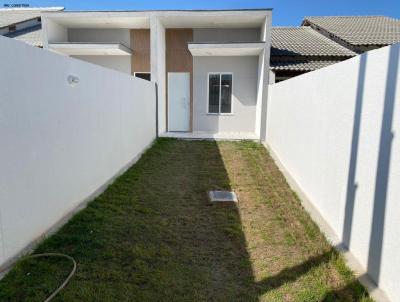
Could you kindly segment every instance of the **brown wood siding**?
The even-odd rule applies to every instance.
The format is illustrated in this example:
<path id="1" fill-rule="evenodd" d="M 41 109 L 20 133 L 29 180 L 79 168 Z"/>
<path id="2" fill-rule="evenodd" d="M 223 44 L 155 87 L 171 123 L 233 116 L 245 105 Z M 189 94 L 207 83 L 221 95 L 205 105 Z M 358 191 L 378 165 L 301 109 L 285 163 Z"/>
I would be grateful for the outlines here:
<path id="1" fill-rule="evenodd" d="M 150 29 L 134 29 L 130 31 L 131 35 L 131 48 L 133 52 L 131 61 L 131 65 L 132 75 L 136 72 L 151 72 L 150 61 Z"/>
<path id="2" fill-rule="evenodd" d="M 166 29 L 166 89 L 167 98 L 166 110 L 166 114 L 167 128 L 168 126 L 168 72 L 190 72 L 190 122 L 189 120 L 190 128 L 191 132 L 193 128 L 193 58 L 188 48 L 188 43 L 193 41 L 193 29 Z"/>

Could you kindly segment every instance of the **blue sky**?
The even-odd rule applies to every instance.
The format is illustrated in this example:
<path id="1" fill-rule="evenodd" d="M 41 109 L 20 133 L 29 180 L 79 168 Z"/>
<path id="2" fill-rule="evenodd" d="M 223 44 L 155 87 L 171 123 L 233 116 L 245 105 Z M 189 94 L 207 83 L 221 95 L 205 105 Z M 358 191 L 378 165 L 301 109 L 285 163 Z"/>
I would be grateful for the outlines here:
<path id="1" fill-rule="evenodd" d="M 336 15 L 385 15 L 395 17 L 400 19 L 400 0 L 322 0 L 318 1 L 314 0 L 267 0 L 263 1 L 259 0 L 204 0 L 200 1 L 188 0 L 114 0 L 116 1 L 92 0 L 87 1 L 81 0 L 0 0 L 1 8 L 5 4 L 22 3 L 26 3 L 32 6 L 64 6 L 68 10 L 131 10 L 154 9 L 220 9 L 243 8 L 273 8 L 273 25 L 299 25 L 304 16 L 309 15 L 319 16 Z"/>

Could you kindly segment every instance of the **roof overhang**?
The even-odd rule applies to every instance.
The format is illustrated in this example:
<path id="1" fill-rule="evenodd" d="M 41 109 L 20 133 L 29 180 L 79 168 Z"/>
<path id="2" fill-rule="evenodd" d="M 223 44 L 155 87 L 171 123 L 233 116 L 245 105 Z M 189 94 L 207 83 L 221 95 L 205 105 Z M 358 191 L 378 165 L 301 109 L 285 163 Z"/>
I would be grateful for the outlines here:
<path id="1" fill-rule="evenodd" d="M 271 10 L 226 10 L 222 11 L 168 11 L 160 12 L 157 14 L 163 25 L 167 28 L 252 28 L 261 27 L 264 23 L 267 17 L 271 15 Z"/>
<path id="2" fill-rule="evenodd" d="M 122 44 L 118 43 L 50 43 L 49 48 L 57 52 L 62 53 L 68 55 L 97 55 L 120 56 L 128 56 L 132 54 L 132 50 Z"/>
<path id="3" fill-rule="evenodd" d="M 250 28 L 262 26 L 264 24 L 266 17 L 271 15 L 271 10 L 265 9 L 261 10 L 225 10 L 221 11 L 201 10 L 191 10 L 151 11 L 80 11 L 76 12 L 70 11 L 42 13 L 42 16 L 57 23 L 62 26 L 69 28 L 127 28 L 131 29 L 138 28 L 150 28 L 150 21 L 151 17 L 157 17 L 166 28 Z"/>
<path id="4" fill-rule="evenodd" d="M 261 54 L 265 47 L 265 42 L 260 42 L 250 43 L 246 42 L 244 43 L 189 43 L 188 48 L 193 56 L 257 56 Z"/>
<path id="5" fill-rule="evenodd" d="M 118 28 L 133 29 L 150 28 L 150 17 L 146 15 L 134 12 L 130 13 L 122 12 L 52 12 L 42 14 L 42 16 L 66 28 Z"/>

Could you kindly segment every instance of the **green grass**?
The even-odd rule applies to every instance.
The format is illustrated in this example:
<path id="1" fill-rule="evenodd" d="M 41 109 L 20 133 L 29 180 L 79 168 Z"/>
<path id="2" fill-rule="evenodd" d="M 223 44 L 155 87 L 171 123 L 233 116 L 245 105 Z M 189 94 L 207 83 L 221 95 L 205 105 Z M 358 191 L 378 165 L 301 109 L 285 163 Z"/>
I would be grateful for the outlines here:
<path id="1" fill-rule="evenodd" d="M 34 253 L 59 252 L 73 256 L 78 262 L 77 274 L 54 301 L 308 301 L 370 301 L 364 288 L 356 281 L 339 254 L 333 250 L 307 214 L 264 148 L 253 142 L 197 142 L 160 139 L 140 160 L 85 209 L 76 215 L 62 229 L 39 245 Z M 43 301 L 64 279 L 72 267 L 67 261 L 56 259 L 21 259 L 14 268 L 0 283 L 0 301 Z M 213 189 L 234 189 L 240 198 L 237 206 L 209 206 L 206 192 Z"/>

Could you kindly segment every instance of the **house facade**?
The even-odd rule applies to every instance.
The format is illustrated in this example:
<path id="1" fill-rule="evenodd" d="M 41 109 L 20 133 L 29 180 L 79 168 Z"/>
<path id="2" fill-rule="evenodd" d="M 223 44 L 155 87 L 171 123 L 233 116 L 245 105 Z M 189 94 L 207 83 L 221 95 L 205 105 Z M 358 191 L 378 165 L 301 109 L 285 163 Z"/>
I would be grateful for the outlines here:
<path id="1" fill-rule="evenodd" d="M 262 139 L 264 135 L 265 116 L 269 73 L 271 22 L 271 10 L 267 9 L 252 10 L 194 11 L 141 11 L 111 12 L 52 12 L 42 14 L 44 48 L 82 60 L 156 82 L 158 87 L 158 133 L 163 136 L 172 136 L 240 138 Z"/>

